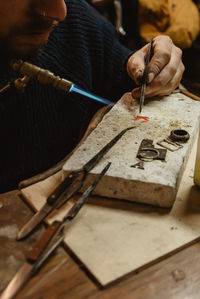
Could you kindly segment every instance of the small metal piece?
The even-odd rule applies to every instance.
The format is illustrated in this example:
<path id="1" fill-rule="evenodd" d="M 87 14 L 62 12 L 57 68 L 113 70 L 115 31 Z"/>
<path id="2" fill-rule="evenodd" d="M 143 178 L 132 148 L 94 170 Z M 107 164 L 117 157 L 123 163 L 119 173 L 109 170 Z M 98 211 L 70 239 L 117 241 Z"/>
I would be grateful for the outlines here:
<path id="1" fill-rule="evenodd" d="M 144 162 L 143 161 L 139 161 L 139 162 L 133 165 L 131 165 L 132 168 L 136 168 L 144 170 Z"/>
<path id="2" fill-rule="evenodd" d="M 139 103 L 139 113 L 143 112 L 142 111 L 143 106 L 145 97 L 146 87 L 146 83 L 144 83 L 143 85 L 142 83 L 141 91 L 141 95 Z"/>
<path id="3" fill-rule="evenodd" d="M 159 151 L 157 149 L 153 148 L 142 148 L 138 156 L 139 156 L 139 157 L 142 161 L 144 158 L 144 161 L 150 160 L 151 161 L 158 158 L 159 156 Z"/>
<path id="4" fill-rule="evenodd" d="M 26 75 L 22 78 L 19 78 L 14 81 L 13 83 L 16 89 L 17 89 L 23 92 L 24 90 L 27 85 L 30 78 L 30 77 Z"/>
<path id="5" fill-rule="evenodd" d="M 173 141 L 183 142 L 184 143 L 188 141 L 190 137 L 189 133 L 185 130 L 179 129 L 175 129 L 177 130 L 172 130 L 170 134 L 169 138 Z"/>
<path id="6" fill-rule="evenodd" d="M 182 145 L 181 144 L 177 142 L 173 142 L 168 138 L 165 139 L 161 140 L 162 141 L 157 142 L 157 144 L 168 150 L 173 152 L 178 150 L 184 146 Z"/>
<path id="7" fill-rule="evenodd" d="M 187 142 L 188 141 L 190 137 L 189 133 L 185 130 L 179 129 L 175 129 L 170 132 L 170 136 L 156 143 L 159 145 L 173 152 L 174 151 L 176 151 L 183 147 L 183 145 L 179 143 L 179 142 L 183 143 Z M 180 141 L 178 142 L 176 141 Z"/>
<path id="8" fill-rule="evenodd" d="M 150 162 L 150 161 L 158 159 L 159 160 L 165 160 L 166 154 L 166 149 L 163 149 L 155 148 L 153 144 L 153 140 L 147 139 L 143 139 L 141 143 L 137 154 L 137 158 L 138 158 L 143 161 Z"/>

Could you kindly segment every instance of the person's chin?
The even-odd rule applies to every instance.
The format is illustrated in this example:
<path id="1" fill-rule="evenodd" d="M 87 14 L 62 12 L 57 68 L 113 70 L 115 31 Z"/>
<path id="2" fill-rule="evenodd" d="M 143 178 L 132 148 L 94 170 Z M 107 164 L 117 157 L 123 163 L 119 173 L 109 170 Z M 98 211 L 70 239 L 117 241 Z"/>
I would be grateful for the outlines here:
<path id="1" fill-rule="evenodd" d="M 16 38 L 16 43 L 18 40 L 19 44 L 20 42 L 25 44 L 34 46 L 35 47 L 40 46 L 42 43 L 43 45 L 47 43 L 49 37 L 50 31 L 45 31 L 47 32 L 32 32 L 28 34 L 19 36 L 20 37 Z"/>
<path id="2" fill-rule="evenodd" d="M 20 45 L 15 45 L 12 50 L 12 58 L 16 58 L 15 57 L 25 60 L 28 60 L 33 58 L 38 55 L 39 51 L 40 52 L 44 45 L 44 43 L 36 44 L 25 43 Z"/>
<path id="3" fill-rule="evenodd" d="M 37 55 L 42 48 L 47 42 L 48 41 L 49 33 L 33 34 L 35 33 L 19 37 L 14 40 L 12 45 L 13 53 L 16 53 L 16 55 L 22 58 L 30 57 Z"/>

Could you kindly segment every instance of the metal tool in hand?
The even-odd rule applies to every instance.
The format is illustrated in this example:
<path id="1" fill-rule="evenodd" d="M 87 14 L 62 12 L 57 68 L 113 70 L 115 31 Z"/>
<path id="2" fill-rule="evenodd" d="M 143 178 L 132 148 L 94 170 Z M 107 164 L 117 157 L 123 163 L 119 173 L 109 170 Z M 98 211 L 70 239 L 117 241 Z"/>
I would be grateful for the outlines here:
<path id="1" fill-rule="evenodd" d="M 3 292 L 0 296 L 0 299 L 12 299 L 21 288 L 36 272 L 50 255 L 59 245 L 63 241 L 64 237 L 64 228 L 69 221 L 73 220 L 87 200 L 90 195 L 109 168 L 112 163 L 109 162 L 96 179 L 88 188 L 79 198 L 68 212 L 62 221 L 54 221 L 47 229 L 41 237 L 32 248 L 27 257 L 27 261 L 19 270 L 16 274 Z"/>
<path id="2" fill-rule="evenodd" d="M 147 55 L 145 62 L 145 67 L 142 79 L 143 84 L 142 85 L 141 90 L 141 94 L 139 104 L 139 113 L 143 112 L 142 111 L 143 106 L 145 97 L 146 87 L 146 71 L 148 65 L 153 51 L 153 38 L 152 40 L 151 38 L 150 43 Z"/>
<path id="3" fill-rule="evenodd" d="M 53 210 L 58 209 L 70 199 L 74 194 L 80 190 L 82 186 L 84 181 L 89 173 L 98 163 L 105 155 L 115 144 L 126 132 L 135 127 L 129 127 L 122 131 L 117 135 L 106 145 L 91 159 L 80 169 L 72 171 L 68 175 L 48 197 L 44 205 L 29 221 L 20 231 L 17 237 L 18 241 L 19 240 L 25 237 L 33 231 L 39 223 L 41 223 L 44 218 L 50 214 Z"/>

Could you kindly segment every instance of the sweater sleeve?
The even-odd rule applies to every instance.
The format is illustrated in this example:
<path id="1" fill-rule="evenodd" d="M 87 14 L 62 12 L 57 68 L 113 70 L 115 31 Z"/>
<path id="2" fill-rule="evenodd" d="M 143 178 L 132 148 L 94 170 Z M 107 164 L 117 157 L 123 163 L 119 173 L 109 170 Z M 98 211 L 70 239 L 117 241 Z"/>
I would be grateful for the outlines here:
<path id="1" fill-rule="evenodd" d="M 69 70 L 77 70 L 76 74 L 75 83 L 82 85 L 85 78 L 87 78 L 87 86 L 81 86 L 99 95 L 110 99 L 114 101 L 119 99 L 122 95 L 124 93 L 131 90 L 136 85 L 129 77 L 126 70 L 126 64 L 129 57 L 132 53 L 132 51 L 123 46 L 119 41 L 117 32 L 112 24 L 108 21 L 84 0 L 68 0 L 66 3 L 68 11 L 66 20 L 61 24 L 58 35 L 62 33 L 62 40 L 60 41 L 65 52 L 66 58 L 65 60 L 68 68 L 67 72 L 69 73 Z"/>
<path id="2" fill-rule="evenodd" d="M 91 7 L 87 5 L 87 16 L 91 23 L 91 37 L 88 41 L 91 54 L 91 63 L 93 71 L 93 85 L 94 91 L 101 95 L 111 99 L 116 100 L 120 98 L 124 92 L 126 92 L 133 88 L 136 85 L 134 83 L 129 77 L 126 70 L 126 64 L 129 57 L 132 53 L 132 51 L 123 46 L 119 41 L 118 35 L 113 25 L 102 16 L 95 10 Z"/>
<path id="3" fill-rule="evenodd" d="M 133 81 L 129 77 L 127 73 L 126 66 L 128 59 L 133 52 L 126 48 L 119 42 L 117 33 L 114 27 L 110 23 L 105 20 L 104 19 L 98 27 L 99 41 L 98 39 L 94 40 L 94 47 L 92 47 L 94 51 L 100 51 L 101 58 L 98 62 L 95 58 L 96 54 L 91 55 L 93 68 L 94 70 L 93 74 L 94 88 L 100 94 L 104 93 L 106 97 L 107 97 L 113 100 L 118 100 L 122 96 L 124 92 L 130 91 L 135 85 Z M 100 40 L 100 36 L 102 37 Z"/>

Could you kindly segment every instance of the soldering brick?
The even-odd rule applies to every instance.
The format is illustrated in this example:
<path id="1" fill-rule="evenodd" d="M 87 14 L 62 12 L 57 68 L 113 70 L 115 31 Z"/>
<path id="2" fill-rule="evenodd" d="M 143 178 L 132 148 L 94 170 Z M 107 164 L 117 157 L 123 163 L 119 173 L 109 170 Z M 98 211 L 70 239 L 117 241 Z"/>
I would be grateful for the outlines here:
<path id="1" fill-rule="evenodd" d="M 116 199 L 121 199 L 163 207 L 169 208 L 173 205 L 182 175 L 192 148 L 199 127 L 200 111 L 200 102 L 195 101 L 184 95 L 178 94 L 173 95 L 146 101 L 141 115 L 148 117 L 149 121 L 134 120 L 138 113 L 138 106 L 128 107 L 123 103 L 132 101 L 131 93 L 127 93 L 116 103 L 82 145 L 76 150 L 63 167 L 63 176 L 66 176 L 70 171 L 81 168 L 85 164 L 113 138 L 121 131 L 126 128 L 134 126 L 136 127 L 126 132 L 122 137 L 109 151 L 87 177 L 81 190 L 83 192 L 94 180 L 108 162 L 112 163 L 108 171 L 99 183 L 92 194 Z M 183 147 L 173 152 L 167 150 L 165 161 L 155 160 L 148 162 L 144 162 L 144 169 L 135 168 L 132 166 L 140 161 L 136 158 L 139 146 L 143 139 L 152 139 L 155 148 L 161 148 L 157 143 L 169 136 L 171 131 L 177 129 L 181 129 L 186 130 L 190 136 L 188 143 L 182 143 Z"/>

